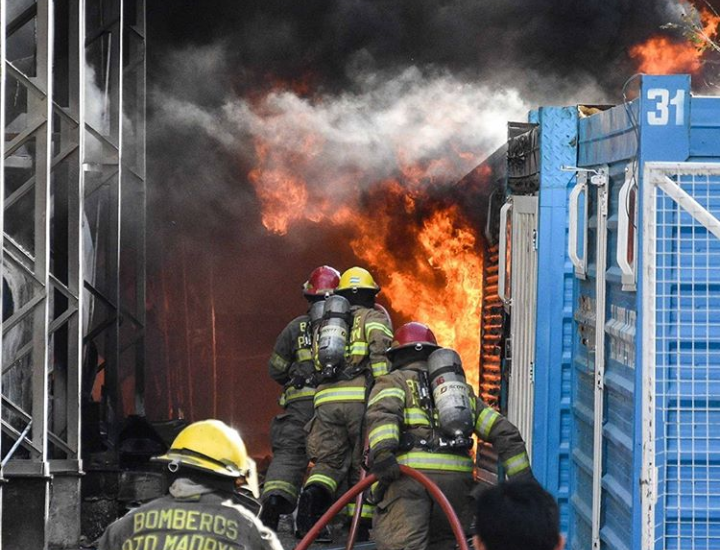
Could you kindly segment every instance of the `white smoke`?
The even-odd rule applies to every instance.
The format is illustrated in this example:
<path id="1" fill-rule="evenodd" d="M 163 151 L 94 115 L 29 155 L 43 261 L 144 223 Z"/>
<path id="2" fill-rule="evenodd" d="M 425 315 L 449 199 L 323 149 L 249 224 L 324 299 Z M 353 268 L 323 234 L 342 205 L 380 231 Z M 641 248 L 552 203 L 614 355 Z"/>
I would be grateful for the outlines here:
<path id="1" fill-rule="evenodd" d="M 464 81 L 446 72 L 425 74 L 414 66 L 393 75 L 361 72 L 355 75 L 351 91 L 308 98 L 287 90 L 268 93 L 260 102 L 232 97 L 216 108 L 201 107 L 188 100 L 167 97 L 161 106 L 164 116 L 173 126 L 200 129 L 233 154 L 255 154 L 253 143 L 258 140 L 268 145 L 271 168 L 293 172 L 301 176 L 311 187 L 335 194 L 343 192 L 340 185 L 352 173 L 355 184 L 368 185 L 398 175 L 399 168 L 423 163 L 434 183 L 454 181 L 478 163 L 506 138 L 507 120 L 525 120 L 529 106 L 516 89 L 499 89 L 484 84 Z M 458 161 L 432 165 L 432 161 L 450 158 Z"/>

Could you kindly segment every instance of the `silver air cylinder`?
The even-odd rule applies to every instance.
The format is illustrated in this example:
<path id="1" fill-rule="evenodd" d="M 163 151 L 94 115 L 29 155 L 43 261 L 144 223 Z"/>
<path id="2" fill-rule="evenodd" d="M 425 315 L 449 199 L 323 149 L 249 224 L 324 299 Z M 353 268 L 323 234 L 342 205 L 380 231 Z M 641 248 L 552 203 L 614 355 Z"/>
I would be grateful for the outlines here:
<path id="1" fill-rule="evenodd" d="M 325 308 L 325 300 L 319 300 L 311 305 L 309 312 L 310 321 L 310 325 L 313 332 L 318 328 L 324 314 Z"/>
<path id="2" fill-rule="evenodd" d="M 428 357 L 428 377 L 438 418 L 438 422 L 441 432 L 450 439 L 469 438 L 473 432 L 474 422 L 469 392 L 460 357 L 455 350 L 443 348 L 435 351 Z"/>
<path id="3" fill-rule="evenodd" d="M 350 328 L 349 324 L 350 316 L 350 304 L 346 298 L 338 295 L 334 295 L 326 298 L 323 316 L 319 331 L 318 352 L 318 360 L 323 373 L 329 374 L 342 365 L 345 355 L 346 348 Z"/>

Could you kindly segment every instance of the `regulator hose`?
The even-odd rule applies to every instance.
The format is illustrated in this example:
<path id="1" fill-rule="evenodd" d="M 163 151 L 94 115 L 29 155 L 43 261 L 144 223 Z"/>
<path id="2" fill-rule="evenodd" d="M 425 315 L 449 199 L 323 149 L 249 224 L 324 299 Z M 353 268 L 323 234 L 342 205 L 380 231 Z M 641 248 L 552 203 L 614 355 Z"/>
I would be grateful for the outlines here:
<path id="1" fill-rule="evenodd" d="M 469 550 L 464 531 L 455 512 L 447 499 L 434 482 L 420 472 L 407 466 L 400 465 L 401 473 L 414 479 L 424 486 L 443 510 L 451 526 L 460 550 Z M 330 521 L 334 517 L 354 498 L 377 480 L 375 474 L 370 474 L 351 488 L 332 505 L 298 544 L 294 550 L 307 550 L 320 532 Z"/>

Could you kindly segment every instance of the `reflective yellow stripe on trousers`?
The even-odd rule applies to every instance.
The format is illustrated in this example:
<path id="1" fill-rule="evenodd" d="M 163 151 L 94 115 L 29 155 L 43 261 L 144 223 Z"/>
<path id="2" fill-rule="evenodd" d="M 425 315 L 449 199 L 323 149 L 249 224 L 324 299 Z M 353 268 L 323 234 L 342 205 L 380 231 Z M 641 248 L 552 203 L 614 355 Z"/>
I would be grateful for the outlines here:
<path id="1" fill-rule="evenodd" d="M 375 505 L 367 504 L 363 503 L 361 509 L 361 517 L 367 519 L 372 519 L 375 508 Z M 356 503 L 349 503 L 346 508 L 346 515 L 353 517 L 356 509 Z"/>
<path id="2" fill-rule="evenodd" d="M 273 491 L 282 491 L 288 494 L 293 498 L 297 498 L 298 494 L 298 489 L 292 484 L 285 481 L 277 480 L 272 480 L 270 481 L 266 481 L 263 488 L 263 495 L 267 494 Z"/>
<path id="3" fill-rule="evenodd" d="M 314 406 L 316 407 L 322 404 L 334 402 L 346 402 L 365 401 L 365 387 L 336 387 L 334 388 L 329 388 L 318 391 L 315 395 L 314 402 Z"/>
<path id="4" fill-rule="evenodd" d="M 471 473 L 473 469 L 472 459 L 468 456 L 442 453 L 433 453 L 422 451 L 411 451 L 397 456 L 398 463 L 421 470 L 431 470 L 442 471 Z"/>
<path id="5" fill-rule="evenodd" d="M 319 484 L 325 486 L 330 490 L 333 495 L 337 489 L 337 484 L 334 479 L 328 476 L 321 474 L 314 473 L 309 476 L 304 486 L 307 487 L 313 484 Z"/>

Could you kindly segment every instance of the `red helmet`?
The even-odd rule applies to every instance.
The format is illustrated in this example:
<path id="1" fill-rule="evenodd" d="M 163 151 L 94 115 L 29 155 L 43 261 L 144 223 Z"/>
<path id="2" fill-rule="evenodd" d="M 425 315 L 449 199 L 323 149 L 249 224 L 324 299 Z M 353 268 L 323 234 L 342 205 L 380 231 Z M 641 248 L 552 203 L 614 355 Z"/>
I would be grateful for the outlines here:
<path id="1" fill-rule="evenodd" d="M 329 266 L 324 265 L 316 268 L 310 274 L 308 279 L 303 286 L 303 293 L 306 297 L 317 296 L 322 296 L 328 294 L 332 294 L 339 283 L 340 277 L 339 271 Z"/>
<path id="2" fill-rule="evenodd" d="M 429 327 L 423 323 L 415 322 L 410 322 L 401 326 L 394 334 L 394 338 L 390 348 L 387 351 L 388 358 L 392 358 L 395 353 L 403 349 L 427 350 L 429 353 L 441 347 L 438 344 L 435 336 Z"/>

